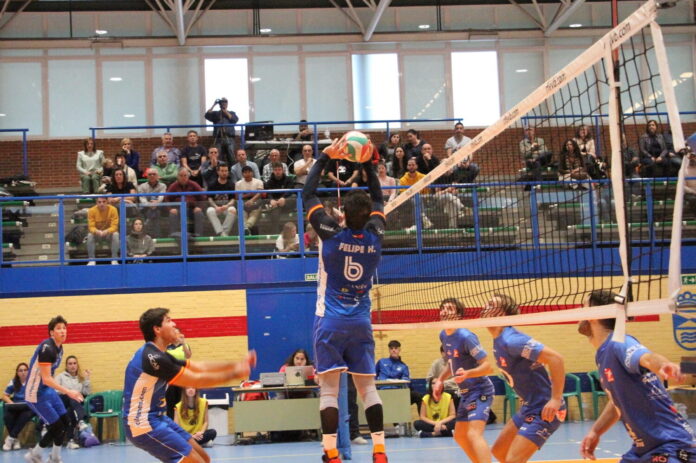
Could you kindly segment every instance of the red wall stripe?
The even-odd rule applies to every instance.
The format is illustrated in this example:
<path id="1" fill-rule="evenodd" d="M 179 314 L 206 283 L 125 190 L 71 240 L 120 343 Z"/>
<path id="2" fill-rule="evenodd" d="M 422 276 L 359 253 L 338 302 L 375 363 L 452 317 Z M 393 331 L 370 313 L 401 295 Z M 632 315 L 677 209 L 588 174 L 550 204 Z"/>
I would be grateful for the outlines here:
<path id="1" fill-rule="evenodd" d="M 128 341 L 143 340 L 137 321 L 116 321 L 107 322 L 69 323 L 67 344 L 82 343 Z M 176 324 L 188 338 L 218 337 L 227 336 L 247 336 L 247 316 L 233 316 L 231 317 L 216 317 L 176 319 Z M 27 325 L 21 326 L 0 327 L 0 347 L 32 345 L 37 345 L 44 339 L 48 337 L 47 325 Z"/>

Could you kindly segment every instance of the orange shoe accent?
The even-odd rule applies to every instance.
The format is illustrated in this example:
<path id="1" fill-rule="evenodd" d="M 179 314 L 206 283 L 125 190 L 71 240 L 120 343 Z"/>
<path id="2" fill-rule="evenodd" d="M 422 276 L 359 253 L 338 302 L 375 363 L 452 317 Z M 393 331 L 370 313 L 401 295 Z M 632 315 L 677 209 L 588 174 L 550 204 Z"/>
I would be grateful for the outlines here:
<path id="1" fill-rule="evenodd" d="M 377 444 L 373 446 L 373 453 L 386 453 L 385 446 L 386 445 L 381 444 Z"/>
<path id="2" fill-rule="evenodd" d="M 335 447 L 334 449 L 326 450 L 325 451 L 326 456 L 330 459 L 339 457 L 339 453 L 337 449 Z"/>

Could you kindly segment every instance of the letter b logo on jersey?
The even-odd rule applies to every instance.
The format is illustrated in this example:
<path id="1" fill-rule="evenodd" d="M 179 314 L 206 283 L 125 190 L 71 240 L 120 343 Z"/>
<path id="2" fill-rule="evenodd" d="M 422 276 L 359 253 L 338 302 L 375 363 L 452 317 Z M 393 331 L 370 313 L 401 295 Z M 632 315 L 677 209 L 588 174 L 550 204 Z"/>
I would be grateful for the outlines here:
<path id="1" fill-rule="evenodd" d="M 363 267 L 360 263 L 352 261 L 352 256 L 346 256 L 344 263 L 344 277 L 349 281 L 355 282 L 361 279 L 364 272 Z"/>

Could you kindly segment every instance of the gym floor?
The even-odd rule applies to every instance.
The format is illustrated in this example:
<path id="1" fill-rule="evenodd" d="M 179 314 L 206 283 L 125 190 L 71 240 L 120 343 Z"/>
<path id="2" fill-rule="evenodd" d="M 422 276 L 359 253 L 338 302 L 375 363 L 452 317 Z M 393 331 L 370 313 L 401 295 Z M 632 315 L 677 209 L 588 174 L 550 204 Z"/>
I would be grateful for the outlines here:
<path id="1" fill-rule="evenodd" d="M 309 442 L 239 445 L 224 445 L 226 437 L 222 436 L 214 447 L 206 449 L 214 462 L 234 462 L 238 461 L 257 462 L 275 461 L 286 463 L 321 462 L 321 448 L 319 442 Z M 416 437 L 387 438 L 386 445 L 390 463 L 422 463 L 426 461 L 441 463 L 460 463 L 468 459 L 452 438 L 437 438 L 423 439 Z M 580 442 L 591 425 L 591 421 L 565 423 L 550 439 L 548 443 L 533 457 L 532 462 L 580 462 L 579 447 Z M 65 463 L 121 462 L 136 463 L 156 463 L 156 460 L 144 452 L 129 445 L 107 444 L 91 448 L 74 450 L 63 449 L 62 458 Z M 604 435 L 596 452 L 596 456 L 601 463 L 615 462 L 630 447 L 631 442 L 623 426 L 619 423 Z M 356 463 L 371 463 L 371 445 L 352 445 L 352 461 Z M 0 453 L 0 463 L 23 462 L 23 456 L 26 450 Z M 485 435 L 489 443 L 493 442 L 502 427 L 501 423 L 488 426 Z M 696 420 L 690 420 L 692 425 L 696 425 Z"/>

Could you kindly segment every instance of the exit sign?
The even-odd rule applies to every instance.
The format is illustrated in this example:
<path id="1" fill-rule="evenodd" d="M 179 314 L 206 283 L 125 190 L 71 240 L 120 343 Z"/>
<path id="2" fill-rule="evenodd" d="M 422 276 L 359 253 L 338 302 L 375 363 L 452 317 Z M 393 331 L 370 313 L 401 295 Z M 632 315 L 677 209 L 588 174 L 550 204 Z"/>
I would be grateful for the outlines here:
<path id="1" fill-rule="evenodd" d="M 682 275 L 682 284 L 685 285 L 696 285 L 696 275 Z"/>

